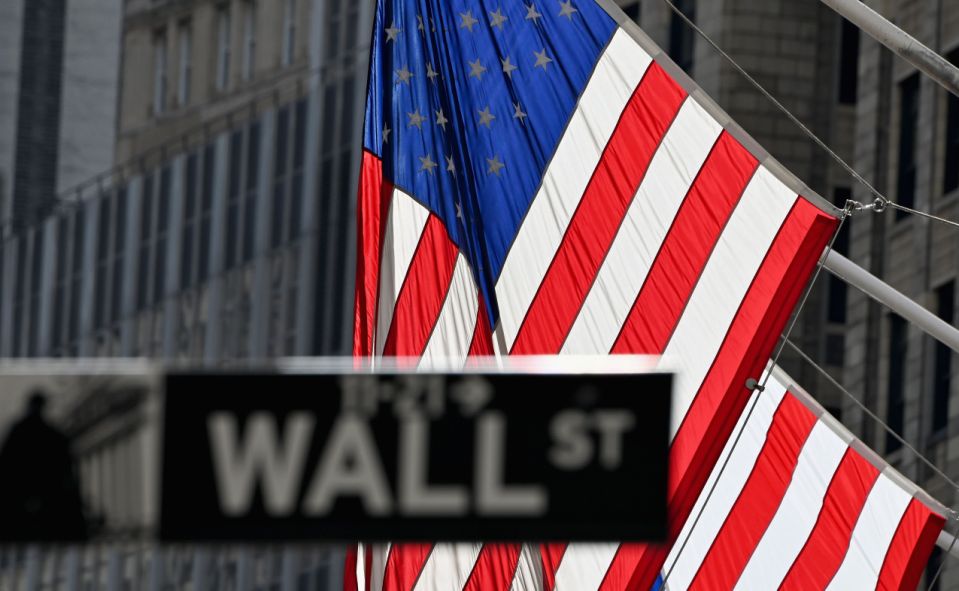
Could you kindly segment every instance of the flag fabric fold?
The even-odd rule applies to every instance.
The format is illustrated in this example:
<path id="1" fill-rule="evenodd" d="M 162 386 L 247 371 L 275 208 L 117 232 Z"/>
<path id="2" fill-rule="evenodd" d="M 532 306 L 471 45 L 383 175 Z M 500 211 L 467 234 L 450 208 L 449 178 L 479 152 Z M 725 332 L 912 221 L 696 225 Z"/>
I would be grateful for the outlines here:
<path id="1" fill-rule="evenodd" d="M 422 365 L 464 363 L 473 355 L 644 353 L 662 355 L 662 365 L 675 371 L 669 500 L 673 539 L 679 535 L 749 397 L 746 380 L 760 377 L 774 345 L 838 224 L 834 209 L 810 193 L 750 142 L 654 44 L 603 0 L 532 0 L 500 3 L 490 0 L 379 0 L 374 25 L 359 198 L 354 354 L 360 357 L 399 356 L 417 358 Z M 558 543 L 538 545 L 398 544 L 361 547 L 348 572 L 363 572 L 358 589 L 650 589 L 666 561 L 670 545 Z M 782 478 L 784 466 L 772 465 L 769 472 Z M 799 446 L 798 435 L 781 444 Z"/>

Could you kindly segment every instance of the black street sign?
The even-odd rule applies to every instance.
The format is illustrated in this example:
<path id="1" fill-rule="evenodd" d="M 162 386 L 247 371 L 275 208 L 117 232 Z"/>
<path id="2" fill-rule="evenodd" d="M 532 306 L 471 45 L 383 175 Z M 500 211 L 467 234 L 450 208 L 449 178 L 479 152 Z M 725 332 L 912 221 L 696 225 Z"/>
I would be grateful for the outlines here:
<path id="1" fill-rule="evenodd" d="M 174 374 L 166 378 L 162 454 L 160 538 L 167 541 L 208 540 L 592 540 L 654 541 L 666 538 L 666 489 L 671 375 L 400 374 L 322 375 L 280 374 Z"/>

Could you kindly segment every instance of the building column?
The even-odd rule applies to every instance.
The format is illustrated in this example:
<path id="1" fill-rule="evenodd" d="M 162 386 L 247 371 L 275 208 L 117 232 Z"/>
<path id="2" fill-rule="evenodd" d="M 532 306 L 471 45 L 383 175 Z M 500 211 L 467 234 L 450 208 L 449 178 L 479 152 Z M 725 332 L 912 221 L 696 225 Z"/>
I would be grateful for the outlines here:
<path id="1" fill-rule="evenodd" d="M 295 354 L 299 356 L 307 356 L 312 354 L 314 319 L 317 307 L 316 289 L 317 283 L 316 271 L 318 248 L 318 192 L 320 121 L 320 93 L 317 85 L 311 83 L 307 104 L 306 136 L 304 177 L 302 187 L 302 215 L 299 228 L 298 261 L 298 288 L 295 315 L 298 324 L 296 336 Z"/>
<path id="2" fill-rule="evenodd" d="M 49 216 L 44 223 L 38 226 L 38 230 L 43 232 L 43 257 L 41 277 L 40 308 L 38 319 L 37 351 L 37 357 L 46 357 L 50 355 L 51 343 L 53 302 L 55 271 L 59 271 L 57 267 L 57 244 L 58 216 Z"/>
<path id="3" fill-rule="evenodd" d="M 18 259 L 19 240 L 11 239 L 4 242 L 2 253 L 3 258 L 2 273 L 0 277 L 0 357 L 7 358 L 12 357 L 13 351 L 13 300 L 15 296 L 15 288 L 16 266 Z"/>
<path id="4" fill-rule="evenodd" d="M 283 550 L 282 570 L 281 591 L 297 591 L 297 582 L 299 571 L 300 559 L 298 550 L 292 547 L 288 547 Z"/>
<path id="5" fill-rule="evenodd" d="M 252 552 L 249 547 L 244 547 L 237 551 L 237 584 L 236 591 L 251 591 L 253 587 L 254 564 Z"/>
<path id="6" fill-rule="evenodd" d="M 177 297 L 180 290 L 180 273 L 185 185 L 185 156 L 181 154 L 173 159 L 171 168 L 172 180 L 171 184 L 170 205 L 168 212 L 170 219 L 167 225 L 166 257 L 164 303 L 163 357 L 170 359 L 177 355 L 176 339 L 179 322 L 179 303 Z"/>
<path id="7" fill-rule="evenodd" d="M 113 545 L 108 552 L 106 586 L 106 591 L 123 591 L 122 568 L 122 549 L 117 545 Z"/>
<path id="8" fill-rule="evenodd" d="M 147 591 L 163 591 L 164 587 L 164 550 L 158 545 L 153 548 L 150 570 L 149 581 Z"/>
<path id="9" fill-rule="evenodd" d="M 225 251 L 225 232 L 227 177 L 227 166 L 229 142 L 229 133 L 222 133 L 215 140 L 214 155 L 215 161 L 214 168 L 211 234 L 208 269 L 210 278 L 208 313 L 204 343 L 204 358 L 208 363 L 221 359 L 222 316 Z"/>
<path id="10" fill-rule="evenodd" d="M 192 589 L 195 591 L 211 591 L 209 574 L 211 562 L 211 551 L 205 547 L 195 547 L 192 549 L 193 555 L 193 559 L 191 576 L 192 582 Z"/>
<path id="11" fill-rule="evenodd" d="M 41 553 L 39 547 L 35 545 L 30 545 L 26 551 L 24 585 L 25 591 L 40 591 L 41 559 Z"/>
<path id="12" fill-rule="evenodd" d="M 140 226 L 139 222 L 142 205 L 143 184 L 144 180 L 142 176 L 131 179 L 128 184 L 125 197 L 126 207 L 125 236 L 120 237 L 124 242 L 123 250 L 124 254 L 123 269 L 124 285 L 122 286 L 121 301 L 121 354 L 128 357 L 133 355 L 136 326 L 135 314 L 136 308 L 136 294 L 138 262 L 138 244 Z"/>
<path id="13" fill-rule="evenodd" d="M 69 547 L 66 552 L 63 569 L 63 577 L 66 591 L 81 591 L 80 566 L 79 548 L 75 547 Z"/>
<path id="14" fill-rule="evenodd" d="M 82 224 L 85 229 L 84 236 L 82 263 L 83 267 L 79 311 L 80 323 L 78 334 L 80 357 L 88 357 L 93 355 L 95 342 L 93 332 L 94 314 L 96 250 L 99 221 L 99 215 L 100 199 L 95 199 L 80 205 L 81 209 L 78 222 Z"/>
<path id="15" fill-rule="evenodd" d="M 270 241 L 273 157 L 276 116 L 276 108 L 265 110 L 261 117 L 260 154 L 258 177 L 254 258 L 254 290 L 251 308 L 251 324 L 248 357 L 252 359 L 261 359 L 266 356 L 267 348 L 270 296 Z"/>

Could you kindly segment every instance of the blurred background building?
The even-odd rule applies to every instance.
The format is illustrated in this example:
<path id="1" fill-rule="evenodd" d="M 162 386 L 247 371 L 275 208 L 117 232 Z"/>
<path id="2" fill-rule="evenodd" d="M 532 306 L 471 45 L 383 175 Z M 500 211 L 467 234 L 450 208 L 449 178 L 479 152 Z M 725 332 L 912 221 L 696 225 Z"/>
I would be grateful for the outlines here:
<path id="1" fill-rule="evenodd" d="M 0 238 L 35 223 L 53 211 L 57 196 L 83 181 L 110 168 L 114 160 L 116 111 L 120 72 L 122 4 L 116 0 L 5 0 L 0 7 Z"/>
<path id="2" fill-rule="evenodd" d="M 215 363 L 280 356 L 350 354 L 355 247 L 354 212 L 373 0 L 22 0 L 0 4 L 0 210 L 7 230 L 0 248 L 0 357 L 144 356 Z M 825 142 L 890 199 L 959 220 L 959 98 L 951 96 L 817 1 L 674 0 L 675 4 Z M 959 436 L 955 354 L 836 278 L 823 272 L 801 314 L 791 340 L 871 409 L 953 477 L 959 476 Z M 734 119 L 788 168 L 826 199 L 872 201 L 867 193 L 660 0 L 616 0 Z M 315 589 L 330 572 L 325 550 L 170 550 L 155 563 L 139 529 L 106 512 L 103 541 L 79 561 L 106 583 L 161 581 L 170 588 L 204 589 Z M 857 214 L 846 223 L 835 244 L 838 250 L 954 325 L 959 235 L 954 229 L 890 212 Z M 87 396 L 60 411 L 71 423 L 88 490 L 106 508 L 142 506 L 143 490 L 109 483 L 120 462 L 136 462 L 143 430 L 151 424 L 148 397 L 106 404 L 101 396 Z M 32 184 L 22 193 L 16 188 L 21 152 L 38 166 L 51 166 L 45 146 L 21 145 L 16 123 L 46 114 L 57 111 L 57 134 L 83 122 L 80 139 L 109 145 L 110 157 L 75 186 Z M 71 15 L 85 5 L 120 10 L 118 37 L 90 49 L 114 55 L 103 76 L 115 71 L 113 112 L 104 120 L 79 121 L 65 82 L 97 57 L 70 49 Z M 818 371 L 786 349 L 784 367 L 851 429 L 946 505 L 955 506 L 955 491 L 927 470 Z M 868 0 L 868 4 L 936 51 L 959 61 L 959 4 L 945 0 Z M 21 73 L 28 59 L 48 59 L 63 81 L 59 107 L 23 114 L 6 106 L 49 88 Z M 25 578 L 68 560 L 55 553 L 9 549 L 0 575 Z M 45 47 L 65 43 L 22 31 L 66 30 L 66 50 Z M 946 566 L 939 588 L 959 587 L 959 568 Z M 46 25 L 30 14 L 34 2 L 59 9 L 43 12 Z M 48 204 L 25 216 L 16 213 L 15 203 Z M 60 161 L 69 142 L 57 141 Z M 165 565 L 154 580 L 151 564 Z"/>

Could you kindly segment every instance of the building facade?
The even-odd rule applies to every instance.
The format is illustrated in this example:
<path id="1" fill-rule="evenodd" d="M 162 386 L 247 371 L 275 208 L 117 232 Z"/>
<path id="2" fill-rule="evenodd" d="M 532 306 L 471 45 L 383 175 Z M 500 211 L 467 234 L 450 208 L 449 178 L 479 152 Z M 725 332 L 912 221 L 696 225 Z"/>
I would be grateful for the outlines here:
<path id="1" fill-rule="evenodd" d="M 354 256 L 353 198 L 358 171 L 372 2 L 305 0 L 132 0 L 122 3 L 122 74 L 115 121 L 105 128 L 115 143 L 115 159 L 92 182 L 61 196 L 54 213 L 7 236 L 0 246 L 0 358 L 144 357 L 214 363 L 285 356 L 350 354 Z M 0 550 L 0 588 L 53 589 L 149 589 L 323 590 L 341 580 L 342 548 L 226 547 L 153 547 L 148 461 L 156 455 L 149 445 L 156 427 L 155 399 L 132 390 L 122 393 L 94 392 L 58 407 L 58 416 L 67 422 L 91 514 L 98 520 L 96 543 L 84 548 L 47 549 L 15 547 Z"/>
<path id="2" fill-rule="evenodd" d="M 876 188 L 896 202 L 954 220 L 959 219 L 959 99 L 867 37 L 862 41 L 853 166 Z M 959 475 L 959 432 L 956 419 L 959 412 L 955 353 L 854 289 L 849 293 L 843 384 L 910 444 L 954 479 Z M 959 271 L 959 233 L 953 228 L 915 216 L 886 210 L 883 214 L 857 216 L 851 228 L 850 253 L 854 260 L 955 327 L 956 281 Z M 868 3 L 933 50 L 959 64 L 959 6 L 955 2 L 906 0 Z M 850 403 L 842 418 L 867 442 L 893 462 L 907 476 L 923 486 L 946 506 L 957 507 L 956 490 L 917 459 L 914 454 Z M 959 589 L 959 568 L 954 558 L 947 560 L 937 589 Z M 854 186 L 855 199 L 869 201 L 868 191 Z M 944 553 L 935 551 L 929 571 L 937 569 Z"/>
<path id="3" fill-rule="evenodd" d="M 0 238 L 34 224 L 54 210 L 57 196 L 109 169 L 115 157 L 115 127 L 120 68 L 122 3 L 112 0 L 8 0 L 0 7 Z"/>
<path id="4" fill-rule="evenodd" d="M 241 359 L 349 353 L 355 243 L 353 212 L 373 2 L 341 0 L 130 0 L 124 3 L 122 82 L 116 122 L 115 168 L 62 204 L 54 215 L 5 239 L 0 250 L 0 357 L 142 356 L 218 363 Z M 896 201 L 959 220 L 959 102 L 818 2 L 673 0 L 675 4 L 806 125 L 884 194 Z M 825 271 L 814 285 L 789 339 L 952 477 L 959 476 L 959 460 L 954 353 Z M 841 206 L 849 198 L 872 201 L 865 191 L 712 48 L 658 0 L 616 0 L 755 140 L 814 190 Z M 857 214 L 845 222 L 834 247 L 954 325 L 959 236 L 954 229 L 890 212 Z M 954 492 L 815 369 L 786 348 L 782 365 L 855 433 L 947 506 L 955 504 Z M 959 61 L 959 5 L 942 0 L 870 0 L 868 4 L 934 49 Z M 231 550 L 168 555 L 164 581 L 249 569 L 267 569 L 292 586 L 305 565 L 321 569 L 313 554 L 275 552 L 237 561 Z M 93 398 L 68 412 L 89 417 L 90 433 L 109 432 L 109 424 L 149 425 L 144 404 L 135 404 L 121 421 Z M 132 456 L 125 437 L 98 438 L 77 433 L 87 465 L 106 466 Z M 150 569 L 150 553 L 120 551 L 116 545 L 97 550 L 104 580 L 126 569 Z M 21 577 L 37 576 L 48 563 L 20 549 L 3 557 Z M 959 588 L 959 569 L 947 562 L 939 589 Z M 85 469 L 101 479 L 109 468 Z"/>

